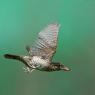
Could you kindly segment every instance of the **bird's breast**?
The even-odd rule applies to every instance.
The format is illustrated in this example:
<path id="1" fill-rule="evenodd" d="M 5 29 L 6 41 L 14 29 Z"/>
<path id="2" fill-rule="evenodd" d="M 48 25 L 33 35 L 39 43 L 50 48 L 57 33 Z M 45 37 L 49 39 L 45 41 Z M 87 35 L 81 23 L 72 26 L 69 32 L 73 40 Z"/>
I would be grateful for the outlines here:
<path id="1" fill-rule="evenodd" d="M 31 61 L 31 65 L 33 65 L 39 69 L 42 68 L 46 67 L 50 64 L 49 63 L 47 60 L 43 59 L 42 58 L 37 56 L 33 56 L 32 60 Z"/>

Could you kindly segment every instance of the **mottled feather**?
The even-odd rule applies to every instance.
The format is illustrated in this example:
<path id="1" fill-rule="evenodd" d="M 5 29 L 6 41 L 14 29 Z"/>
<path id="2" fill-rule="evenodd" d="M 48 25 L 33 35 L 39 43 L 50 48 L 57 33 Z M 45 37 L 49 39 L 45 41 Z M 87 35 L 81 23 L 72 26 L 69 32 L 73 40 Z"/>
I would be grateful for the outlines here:
<path id="1" fill-rule="evenodd" d="M 56 50 L 58 37 L 59 27 L 59 25 L 57 24 L 51 24 L 49 25 L 41 31 L 38 35 L 38 37 L 34 44 L 31 48 L 29 52 L 31 54 L 29 55 L 36 56 L 40 56 L 46 59 L 50 59 L 52 57 Z"/>

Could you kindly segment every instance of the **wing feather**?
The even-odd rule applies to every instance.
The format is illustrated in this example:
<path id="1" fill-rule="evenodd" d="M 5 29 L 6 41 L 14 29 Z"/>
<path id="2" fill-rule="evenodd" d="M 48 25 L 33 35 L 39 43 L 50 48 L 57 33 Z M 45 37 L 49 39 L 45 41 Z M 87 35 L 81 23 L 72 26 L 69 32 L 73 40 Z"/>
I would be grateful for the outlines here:
<path id="1" fill-rule="evenodd" d="M 41 56 L 45 58 L 51 58 L 55 52 L 56 51 L 57 43 L 59 29 L 59 25 L 57 24 L 51 24 L 49 25 L 40 32 L 39 31 L 38 37 L 33 46 L 32 45 L 32 49 L 30 49 L 30 55 L 35 56 Z"/>

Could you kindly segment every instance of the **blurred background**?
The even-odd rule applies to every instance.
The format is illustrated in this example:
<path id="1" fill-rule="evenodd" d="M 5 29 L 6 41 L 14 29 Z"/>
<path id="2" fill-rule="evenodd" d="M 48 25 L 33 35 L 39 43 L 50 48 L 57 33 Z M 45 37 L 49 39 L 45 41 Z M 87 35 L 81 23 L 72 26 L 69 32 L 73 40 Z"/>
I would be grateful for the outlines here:
<path id="1" fill-rule="evenodd" d="M 95 0 L 0 0 L 0 95 L 95 95 Z M 57 22 L 62 25 L 61 26 L 59 34 L 58 45 L 57 52 L 53 59 L 55 61 L 60 61 L 67 66 L 68 66 L 73 70 L 70 72 L 62 72 L 64 71 L 50 73 L 44 72 L 35 71 L 31 74 L 28 74 L 23 71 L 22 67 L 24 67 L 24 65 L 20 62 L 14 60 L 10 60 L 4 59 L 3 55 L 7 53 L 23 55 L 27 55 L 28 54 L 25 48 L 26 45 L 30 45 L 34 42 L 38 32 L 42 30 L 45 26 L 53 22 Z"/>

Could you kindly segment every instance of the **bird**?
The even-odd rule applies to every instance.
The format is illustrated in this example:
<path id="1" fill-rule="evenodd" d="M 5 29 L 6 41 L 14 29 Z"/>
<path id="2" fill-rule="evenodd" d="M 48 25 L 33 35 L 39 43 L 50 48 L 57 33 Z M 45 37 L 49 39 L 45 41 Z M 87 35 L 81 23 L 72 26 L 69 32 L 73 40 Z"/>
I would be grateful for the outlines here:
<path id="1" fill-rule="evenodd" d="M 33 72 L 35 70 L 50 72 L 57 71 L 70 71 L 71 69 L 63 64 L 64 63 L 58 62 L 53 62 L 52 60 L 54 55 L 55 55 L 58 42 L 58 35 L 60 27 L 60 24 L 56 23 L 51 23 L 49 24 L 42 30 L 38 33 L 38 36 L 34 42 L 32 46 L 26 46 L 26 49 L 28 53 L 29 54 L 24 56 L 12 54 L 4 54 L 4 57 L 8 59 L 12 59 L 20 61 L 23 63 L 24 63 L 25 67 L 23 68 L 25 71 L 26 72 Z"/>

